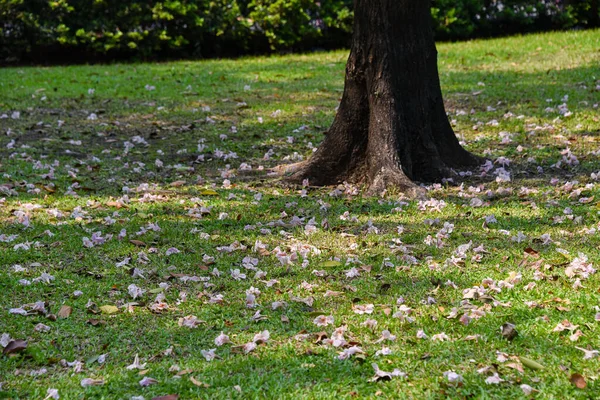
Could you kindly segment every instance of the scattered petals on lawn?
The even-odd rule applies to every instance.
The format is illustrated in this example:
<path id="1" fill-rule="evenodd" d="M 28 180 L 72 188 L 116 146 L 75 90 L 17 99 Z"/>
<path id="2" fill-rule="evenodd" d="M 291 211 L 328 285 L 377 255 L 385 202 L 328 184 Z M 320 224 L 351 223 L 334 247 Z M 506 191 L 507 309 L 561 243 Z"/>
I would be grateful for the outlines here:
<path id="1" fill-rule="evenodd" d="M 392 190 L 377 199 L 366 196 L 360 185 L 345 182 L 318 189 L 310 179 L 288 184 L 271 174 L 275 165 L 306 161 L 316 149 L 339 104 L 343 80 L 343 53 L 252 59 L 122 66 L 77 66 L 61 77 L 56 68 L 2 68 L 0 82 L 0 225 L 1 337 L 0 386 L 12 397 L 33 392 L 46 399 L 113 392 L 117 398 L 144 398 L 207 397 L 256 396 L 258 388 L 269 388 L 269 397 L 327 397 L 325 389 L 345 397 L 373 397 L 393 393 L 418 398 L 424 385 L 448 398 L 464 398 L 483 391 L 493 398 L 532 396 L 541 387 L 543 397 L 569 397 L 574 389 L 589 397 L 597 375 L 599 306 L 597 301 L 600 222 L 600 174 L 597 130 L 598 52 L 581 52 L 580 30 L 563 35 L 526 37 L 519 53 L 503 46 L 513 39 L 441 46 L 440 64 L 449 120 L 461 143 L 486 160 L 471 169 L 454 169 L 439 183 L 419 183 L 426 195 L 414 200 Z M 565 368 L 588 382 L 585 390 L 553 378 L 553 374 Z M 478 49 L 473 56 L 459 57 L 466 49 Z"/>

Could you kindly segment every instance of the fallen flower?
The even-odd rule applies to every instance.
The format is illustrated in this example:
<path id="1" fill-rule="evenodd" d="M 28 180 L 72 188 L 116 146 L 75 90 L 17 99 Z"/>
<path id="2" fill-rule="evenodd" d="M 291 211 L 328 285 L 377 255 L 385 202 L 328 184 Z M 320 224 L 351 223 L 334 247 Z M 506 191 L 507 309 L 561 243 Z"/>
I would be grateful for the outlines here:
<path id="1" fill-rule="evenodd" d="M 140 386 L 145 387 L 158 383 L 158 381 L 157 380 L 150 377 L 145 377 L 139 381 Z"/>
<path id="2" fill-rule="evenodd" d="M 353 305 L 352 310 L 357 314 L 372 314 L 374 310 L 374 305 L 372 304 L 369 304 L 365 305 Z"/>
<path id="3" fill-rule="evenodd" d="M 83 378 L 85 379 L 81 380 L 80 385 L 85 388 L 91 386 L 99 386 L 104 384 L 104 381 L 101 379 Z"/>
<path id="4" fill-rule="evenodd" d="M 375 362 L 372 365 L 375 371 L 375 376 L 368 381 L 373 382 L 381 380 L 390 380 L 394 377 L 401 377 L 403 378 L 407 376 L 407 374 L 403 372 L 398 369 L 395 369 L 391 372 L 382 371 Z"/>
<path id="5" fill-rule="evenodd" d="M 485 383 L 488 384 L 498 384 L 504 381 L 504 379 L 500 378 L 498 374 L 499 373 L 494 373 L 493 375 L 487 378 L 486 377 Z"/>
<path id="6" fill-rule="evenodd" d="M 369 328 L 374 329 L 377 325 L 378 324 L 377 320 L 372 319 L 368 319 L 361 323 L 361 326 L 365 326 Z"/>
<path id="7" fill-rule="evenodd" d="M 382 342 L 386 340 L 393 341 L 395 341 L 397 337 L 394 334 L 393 336 L 389 330 L 386 330 L 382 331 L 382 337 L 373 343 L 378 343 Z"/>
<path id="8" fill-rule="evenodd" d="M 442 374 L 447 378 L 447 380 L 451 383 L 456 383 L 461 382 L 463 381 L 463 377 L 455 372 L 453 371 L 447 371 Z"/>
<path id="9" fill-rule="evenodd" d="M 265 320 L 269 317 L 262 315 L 260 310 L 259 310 L 255 312 L 255 313 L 251 318 L 251 320 L 255 322 Z"/>
<path id="10" fill-rule="evenodd" d="M 334 320 L 333 316 L 318 315 L 314 320 L 313 323 L 317 326 L 326 326 L 330 325 L 334 323 Z"/>
<path id="11" fill-rule="evenodd" d="M 392 350 L 387 347 L 384 347 L 380 350 L 376 351 L 375 356 L 384 356 L 392 354 Z"/>
<path id="12" fill-rule="evenodd" d="M 12 339 L 8 333 L 3 333 L 1 337 L 0 338 L 0 346 L 5 347 L 9 344 Z"/>
<path id="13" fill-rule="evenodd" d="M 352 346 L 352 347 L 345 349 L 341 352 L 339 354 L 338 359 L 343 360 L 347 359 L 352 356 L 358 354 L 365 354 L 363 350 L 360 347 L 356 346 Z"/>
<path id="14" fill-rule="evenodd" d="M 432 341 L 445 341 L 450 339 L 447 334 L 446 335 L 443 331 L 442 333 L 436 334 L 431 337 Z"/>
<path id="15" fill-rule="evenodd" d="M 521 384 L 520 387 L 524 394 L 526 395 L 530 395 L 533 391 L 538 391 L 534 389 L 529 385 L 525 384 Z"/>
<path id="16" fill-rule="evenodd" d="M 181 327 L 186 326 L 184 327 L 195 328 L 199 325 L 205 321 L 198 320 L 196 316 L 190 315 L 188 315 L 178 320 L 178 325 Z"/>
<path id="17" fill-rule="evenodd" d="M 172 247 L 168 249 L 167 249 L 165 253 L 166 256 L 171 256 L 169 255 L 181 253 L 181 251 L 176 248 Z"/>
<path id="18" fill-rule="evenodd" d="M 265 330 L 261 332 L 254 335 L 253 342 L 258 344 L 262 343 L 266 343 L 269 339 L 270 338 L 270 334 L 268 330 Z"/>
<path id="19" fill-rule="evenodd" d="M 127 370 L 139 369 L 141 370 L 145 368 L 146 364 L 147 363 L 141 364 L 140 362 L 138 354 L 136 354 L 134 358 L 134 360 L 132 364 L 126 367 Z"/>
<path id="20" fill-rule="evenodd" d="M 57 389 L 50 388 L 47 390 L 47 394 L 44 400 L 53 399 L 58 400 L 56 399 L 60 399 L 60 397 Z"/>
<path id="21" fill-rule="evenodd" d="M 210 349 L 208 350 L 201 350 L 201 353 L 207 361 L 211 361 L 218 357 L 215 352 L 217 350 L 215 349 Z"/>
<path id="22" fill-rule="evenodd" d="M 584 356 L 583 359 L 586 360 L 591 359 L 600 355 L 600 352 L 597 350 L 590 349 L 586 349 L 579 347 L 576 346 L 575 348 L 584 352 Z"/>
<path id="23" fill-rule="evenodd" d="M 251 342 L 244 344 L 242 347 L 245 353 L 247 354 L 256 349 L 257 345 L 255 342 Z"/>
<path id="24" fill-rule="evenodd" d="M 214 341 L 215 345 L 220 346 L 221 346 L 227 343 L 231 343 L 229 336 L 221 332 L 221 334 L 216 337 Z"/>
<path id="25" fill-rule="evenodd" d="M 39 332 L 48 332 L 52 329 L 50 327 L 42 323 L 38 323 L 34 328 L 34 331 Z"/>
<path id="26" fill-rule="evenodd" d="M 142 296 L 145 292 L 145 291 L 136 285 L 134 284 L 132 284 L 128 286 L 128 292 L 130 296 L 134 299 L 135 299 Z"/>

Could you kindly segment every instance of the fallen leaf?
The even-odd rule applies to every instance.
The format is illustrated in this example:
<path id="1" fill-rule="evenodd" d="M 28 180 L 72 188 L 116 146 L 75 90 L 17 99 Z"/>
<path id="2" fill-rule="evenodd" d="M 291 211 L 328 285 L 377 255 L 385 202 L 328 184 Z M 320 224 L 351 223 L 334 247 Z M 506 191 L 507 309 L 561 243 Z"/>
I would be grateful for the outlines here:
<path id="1" fill-rule="evenodd" d="M 180 397 L 176 394 L 172 394 L 168 395 L 155 397 L 152 398 L 152 400 L 176 400 Z"/>
<path id="2" fill-rule="evenodd" d="M 180 376 L 181 376 L 189 374 L 193 372 L 193 370 L 189 369 L 185 369 L 180 371 L 175 375 Z"/>
<path id="3" fill-rule="evenodd" d="M 130 207 L 128 205 L 121 202 L 111 201 L 110 201 L 105 204 L 109 207 L 114 207 L 118 209 L 123 208 L 123 207 L 126 208 Z"/>
<path id="4" fill-rule="evenodd" d="M 524 373 L 524 371 L 523 366 L 517 363 L 508 363 L 503 365 L 506 367 L 511 368 L 516 370 L 522 373 Z"/>
<path id="5" fill-rule="evenodd" d="M 508 323 L 506 323 L 501 326 L 501 335 L 508 340 L 511 341 L 516 337 L 517 337 L 518 333 L 514 324 Z"/>
<path id="6" fill-rule="evenodd" d="M 315 343 L 319 343 L 323 340 L 327 338 L 328 338 L 328 334 L 326 332 L 322 331 L 314 334 L 316 337 Z"/>
<path id="7" fill-rule="evenodd" d="M 524 366 L 531 369 L 536 370 L 540 370 L 544 368 L 544 366 L 540 364 L 533 360 L 520 356 L 519 355 L 519 359 Z"/>
<path id="8" fill-rule="evenodd" d="M 570 382 L 575 386 L 580 389 L 582 389 L 586 388 L 587 384 L 584 378 L 581 374 L 577 373 L 575 373 L 570 376 Z"/>
<path id="9" fill-rule="evenodd" d="M 338 261 L 330 260 L 331 261 L 326 261 L 320 264 L 321 267 L 337 267 L 342 265 L 342 263 Z"/>
<path id="10" fill-rule="evenodd" d="M 535 257 L 539 256 L 539 252 L 530 247 L 528 247 L 524 249 L 524 252 L 530 255 Z"/>
<path id="11" fill-rule="evenodd" d="M 186 184 L 186 181 L 180 180 L 179 180 L 171 183 L 170 186 L 175 187 L 180 187 Z"/>
<path id="12" fill-rule="evenodd" d="M 27 341 L 19 339 L 15 340 L 11 340 L 6 346 L 3 350 L 3 354 L 7 355 L 19 353 L 27 348 Z"/>
<path id="13" fill-rule="evenodd" d="M 111 315 L 112 314 L 118 313 L 118 309 L 116 306 L 108 305 L 103 305 L 105 306 L 101 306 L 100 309 L 102 312 L 102 313 Z"/>
<path id="14" fill-rule="evenodd" d="M 72 311 L 72 307 L 67 305 L 62 305 L 60 309 L 57 314 L 58 317 L 61 318 L 67 318 L 71 315 Z"/>
<path id="15" fill-rule="evenodd" d="M 131 242 L 130 243 L 134 244 L 135 246 L 144 247 L 146 246 L 146 243 L 142 241 L 133 239 L 129 241 Z"/>
<path id="16" fill-rule="evenodd" d="M 197 380 L 192 376 L 190 376 L 190 380 L 195 386 L 207 388 L 211 386 L 207 384 Z"/>
<path id="17" fill-rule="evenodd" d="M 201 195 L 210 196 L 218 196 L 218 194 L 215 190 L 209 189 L 205 189 L 200 192 Z"/>

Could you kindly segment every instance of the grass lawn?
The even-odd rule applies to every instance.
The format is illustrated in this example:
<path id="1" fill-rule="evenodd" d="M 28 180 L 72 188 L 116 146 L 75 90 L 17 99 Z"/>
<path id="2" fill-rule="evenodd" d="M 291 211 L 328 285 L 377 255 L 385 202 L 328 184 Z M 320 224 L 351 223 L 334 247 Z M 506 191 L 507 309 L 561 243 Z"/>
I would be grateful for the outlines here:
<path id="1" fill-rule="evenodd" d="M 269 167 L 309 157 L 331 122 L 341 95 L 346 52 L 159 64 L 0 69 L 0 333 L 5 355 L 0 356 L 0 398 L 43 399 L 57 391 L 61 399 L 148 399 L 171 394 L 183 399 L 212 398 L 564 398 L 595 398 L 600 391 L 600 343 L 600 219 L 600 30 L 548 34 L 438 45 L 440 72 L 449 117 L 466 148 L 491 160 L 484 170 L 463 171 L 450 182 L 429 186 L 430 201 L 406 201 L 392 192 L 387 198 L 366 198 L 352 185 L 324 188 L 287 187 L 265 173 Z M 397 376 L 375 381 L 374 365 Z"/>

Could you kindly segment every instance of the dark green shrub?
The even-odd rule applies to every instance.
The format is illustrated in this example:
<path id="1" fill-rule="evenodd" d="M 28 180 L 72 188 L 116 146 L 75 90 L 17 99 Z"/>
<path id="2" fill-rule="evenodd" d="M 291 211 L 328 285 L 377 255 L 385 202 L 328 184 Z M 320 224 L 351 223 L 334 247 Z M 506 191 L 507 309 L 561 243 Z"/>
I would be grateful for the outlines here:
<path id="1" fill-rule="evenodd" d="M 0 0 L 0 62 L 67 62 L 231 56 L 274 51 L 302 51 L 320 48 L 340 48 L 348 45 L 352 28 L 353 0 L 66 0 Z M 433 0 L 432 12 L 437 40 L 452 40 L 554 29 L 563 29 L 600 25 L 599 0 Z"/>

